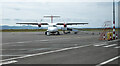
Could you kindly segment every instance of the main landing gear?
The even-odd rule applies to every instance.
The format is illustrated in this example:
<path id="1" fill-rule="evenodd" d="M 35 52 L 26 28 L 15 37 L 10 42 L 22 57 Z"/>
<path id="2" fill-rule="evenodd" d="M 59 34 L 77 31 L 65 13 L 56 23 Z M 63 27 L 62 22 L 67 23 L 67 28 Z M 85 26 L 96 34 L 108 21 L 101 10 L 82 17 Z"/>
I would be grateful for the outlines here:
<path id="1" fill-rule="evenodd" d="M 58 33 L 57 31 L 57 35 L 60 35 L 59 31 Z"/>
<path id="2" fill-rule="evenodd" d="M 46 30 L 45 35 L 50 36 L 50 32 L 48 30 L 47 32 Z M 56 35 L 60 35 L 59 31 L 58 31 L 52 34 L 55 34 L 56 33 Z"/>
<path id="3" fill-rule="evenodd" d="M 68 31 L 68 32 L 63 31 L 64 34 L 70 34 L 72 32 Z M 74 32 L 74 34 L 77 34 L 79 32 Z"/>
<path id="4" fill-rule="evenodd" d="M 68 31 L 68 32 L 63 31 L 64 34 L 70 34 L 72 32 Z"/>
<path id="5" fill-rule="evenodd" d="M 74 34 L 77 34 L 77 32 L 74 32 Z"/>

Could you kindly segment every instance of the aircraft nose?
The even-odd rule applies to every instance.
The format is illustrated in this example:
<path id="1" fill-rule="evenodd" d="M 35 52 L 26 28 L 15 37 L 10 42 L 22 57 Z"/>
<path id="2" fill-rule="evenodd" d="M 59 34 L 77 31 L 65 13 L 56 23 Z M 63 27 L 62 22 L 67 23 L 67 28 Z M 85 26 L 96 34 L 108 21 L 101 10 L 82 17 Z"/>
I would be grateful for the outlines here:
<path id="1" fill-rule="evenodd" d="M 50 29 L 50 31 L 54 31 L 54 29 Z"/>
<path id="2" fill-rule="evenodd" d="M 54 28 L 50 28 L 50 29 L 48 30 L 52 32 L 56 30 Z"/>
<path id="3" fill-rule="evenodd" d="M 50 28 L 49 31 L 54 32 L 55 30 L 55 28 Z"/>

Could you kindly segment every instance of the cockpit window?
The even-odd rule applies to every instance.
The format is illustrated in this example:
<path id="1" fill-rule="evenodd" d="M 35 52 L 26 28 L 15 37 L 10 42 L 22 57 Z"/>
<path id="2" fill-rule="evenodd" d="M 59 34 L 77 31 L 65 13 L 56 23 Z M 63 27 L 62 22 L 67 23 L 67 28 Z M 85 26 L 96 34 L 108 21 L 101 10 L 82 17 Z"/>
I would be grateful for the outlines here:
<path id="1" fill-rule="evenodd" d="M 49 25 L 49 27 L 58 27 L 55 25 Z"/>
<path id="2" fill-rule="evenodd" d="M 53 27 L 58 27 L 55 25 L 53 25 Z"/>

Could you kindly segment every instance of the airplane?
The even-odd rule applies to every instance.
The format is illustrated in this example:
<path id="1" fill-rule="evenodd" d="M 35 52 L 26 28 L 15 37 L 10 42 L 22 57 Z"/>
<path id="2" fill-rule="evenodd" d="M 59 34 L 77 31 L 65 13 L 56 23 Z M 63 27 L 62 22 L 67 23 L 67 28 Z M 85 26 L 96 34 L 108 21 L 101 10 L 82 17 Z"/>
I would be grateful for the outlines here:
<path id="1" fill-rule="evenodd" d="M 48 28 L 46 32 L 45 31 L 45 35 L 50 36 L 52 32 L 52 34 L 58 33 L 56 34 L 59 35 L 60 35 L 60 32 L 58 30 L 58 25 L 63 25 L 65 27 L 61 27 L 62 30 L 64 34 L 70 33 L 71 32 L 69 31 L 74 31 L 74 34 L 77 34 L 78 30 L 72 29 L 73 28 L 68 28 L 67 25 L 73 25 L 84 24 L 82 25 L 87 24 L 89 23 L 81 22 L 83 23 L 77 22 L 68 22 L 70 23 L 66 22 L 68 23 L 63 22 L 59 22 L 53 23 L 53 18 L 60 18 L 60 16 L 54 16 L 50 15 L 52 16 L 44 16 L 44 18 L 51 18 L 51 23 L 45 22 L 35 23 L 31 22 L 27 23 L 15 23 L 17 24 L 21 24 L 34 25 L 38 25 L 38 27 L 41 27 L 41 25 L 48 25 Z M 69 32 L 65 32 L 67 29 Z"/>

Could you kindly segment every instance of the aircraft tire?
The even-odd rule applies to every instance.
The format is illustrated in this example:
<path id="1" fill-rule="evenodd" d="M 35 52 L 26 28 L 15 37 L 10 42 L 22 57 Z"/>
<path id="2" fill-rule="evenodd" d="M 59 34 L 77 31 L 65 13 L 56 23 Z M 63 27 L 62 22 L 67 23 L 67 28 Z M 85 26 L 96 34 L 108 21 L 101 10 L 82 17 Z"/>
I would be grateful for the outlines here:
<path id="1" fill-rule="evenodd" d="M 47 36 L 50 36 L 50 32 L 48 30 L 47 32 Z"/>
<path id="2" fill-rule="evenodd" d="M 46 30 L 45 35 L 47 35 L 47 31 Z"/>
<path id="3" fill-rule="evenodd" d="M 64 31 L 63 32 L 64 34 L 68 34 Z"/>
<path id="4" fill-rule="evenodd" d="M 58 33 L 57 31 L 57 35 L 60 35 L 59 31 Z"/>
<path id="5" fill-rule="evenodd" d="M 74 34 L 77 34 L 77 32 L 74 32 Z"/>
<path id="6" fill-rule="evenodd" d="M 68 31 L 70 32 L 66 32 L 70 34 L 72 32 Z"/>

